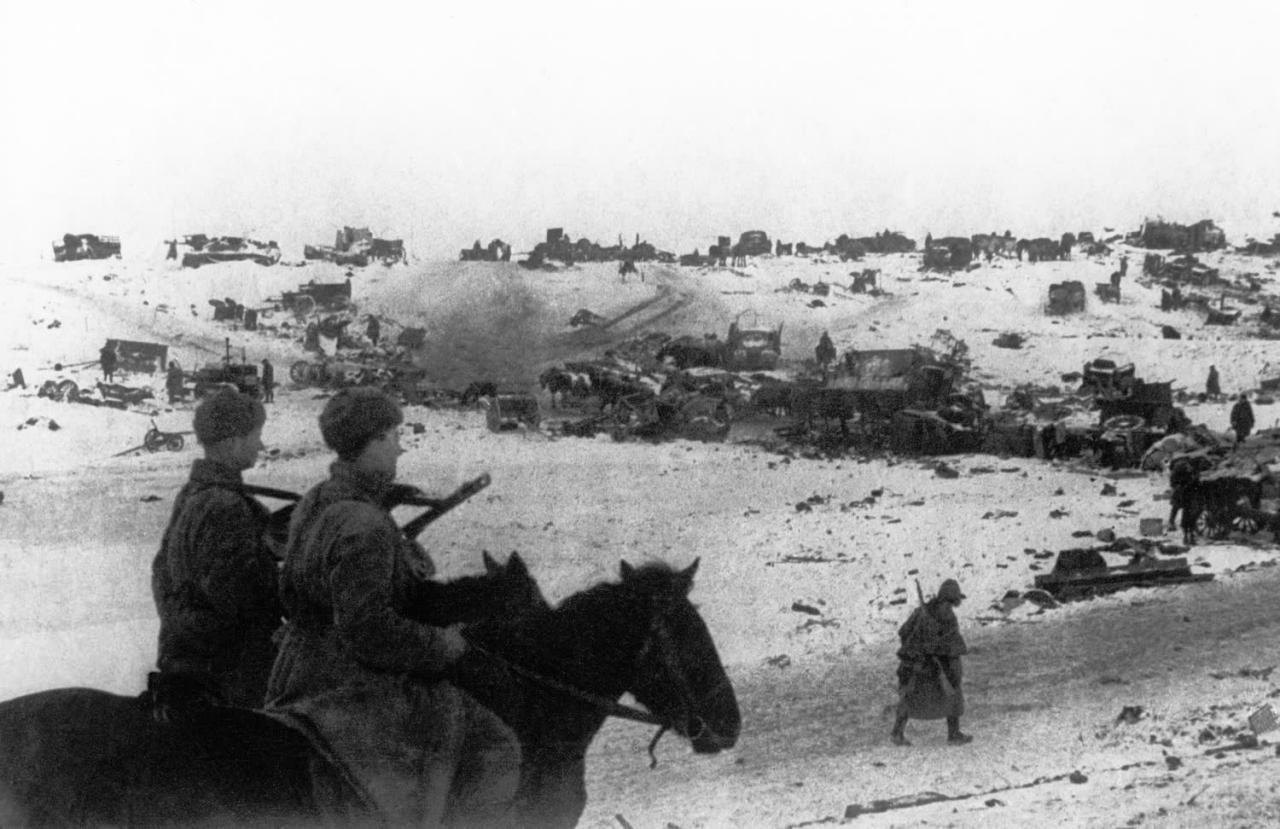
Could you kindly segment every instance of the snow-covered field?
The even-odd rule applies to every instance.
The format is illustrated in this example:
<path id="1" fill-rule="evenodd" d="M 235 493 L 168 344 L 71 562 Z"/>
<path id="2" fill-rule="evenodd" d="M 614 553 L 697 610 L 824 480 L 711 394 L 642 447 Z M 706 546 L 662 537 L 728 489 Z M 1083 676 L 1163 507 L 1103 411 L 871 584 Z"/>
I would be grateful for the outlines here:
<path id="1" fill-rule="evenodd" d="M 1042 612 L 1033 605 L 997 607 L 1007 590 L 1025 590 L 1053 562 L 1035 554 L 1088 544 L 1081 531 L 1137 536 L 1139 519 L 1167 515 L 1166 480 L 1154 473 L 1113 477 L 1077 464 L 970 454 L 946 459 L 960 476 L 940 478 L 931 459 L 805 460 L 742 444 L 636 443 L 487 432 L 481 412 L 408 408 L 405 419 L 424 428 L 408 439 L 400 477 L 439 492 L 487 470 L 494 484 L 423 537 L 446 577 L 477 571 L 481 552 L 520 551 L 553 601 L 616 573 L 619 560 L 702 561 L 694 594 L 738 690 L 745 724 L 738 748 L 714 758 L 695 757 L 671 738 L 660 744 L 658 769 L 647 769 L 645 730 L 610 722 L 589 755 L 587 827 L 868 825 L 1265 825 L 1280 817 L 1274 782 L 1280 761 L 1273 747 L 1208 755 L 1279 689 L 1266 669 L 1280 663 L 1271 538 L 1200 545 L 1189 553 L 1196 571 L 1216 573 L 1214 583 L 1128 593 Z M 91 387 L 97 367 L 53 369 L 94 359 L 106 337 L 166 342 L 186 368 L 221 358 L 225 345 L 254 362 L 270 356 L 283 380 L 263 435 L 269 449 L 248 481 L 300 491 L 323 477 L 328 461 L 315 423 L 324 397 L 287 383 L 288 365 L 305 356 L 294 330 L 240 331 L 212 320 L 208 299 L 230 296 L 250 307 L 308 280 L 341 281 L 340 268 L 229 264 L 184 271 L 152 259 L 0 267 L 0 373 L 22 367 L 29 387 L 0 393 L 0 699 L 60 685 L 90 685 L 128 694 L 140 690 L 155 652 L 148 568 L 175 493 L 197 451 L 118 454 L 140 444 L 151 419 L 168 432 L 190 429 L 191 406 L 164 404 L 162 375 L 127 378 L 156 388 L 156 402 L 125 411 L 53 402 L 35 395 L 44 380 L 68 377 Z M 944 328 L 968 344 L 977 381 L 997 406 L 1016 384 L 1062 385 L 1061 375 L 1105 354 L 1135 363 L 1138 376 L 1197 392 L 1214 364 L 1228 393 L 1255 388 L 1271 373 L 1274 346 L 1240 328 L 1206 328 L 1194 311 L 1162 313 L 1159 287 L 1138 284 L 1143 251 L 1131 250 L 1123 302 L 1063 318 L 1042 312 L 1050 282 L 1105 282 L 1117 257 L 1034 264 L 1003 260 L 948 277 L 918 273 L 919 255 L 870 257 L 863 263 L 763 257 L 735 270 L 642 266 L 645 278 L 620 282 L 612 265 L 586 265 L 552 273 L 524 271 L 513 264 L 439 263 L 355 272 L 354 302 L 394 324 L 427 328 L 429 363 L 448 387 L 483 378 L 536 390 L 537 369 L 609 347 L 566 325 L 580 307 L 611 318 L 650 301 L 609 336 L 614 340 L 648 331 L 721 335 L 743 310 L 784 326 L 784 360 L 806 360 L 824 329 L 839 349 L 908 347 Z M 971 747 L 947 748 L 941 724 L 912 724 L 908 750 L 888 745 L 896 628 L 914 601 L 915 578 L 930 592 L 947 576 L 959 578 L 969 598 L 959 613 L 974 653 L 966 661 Z M 1201 258 L 1228 276 L 1253 272 L 1271 289 L 1269 260 L 1214 253 Z M 845 818 L 847 806 L 929 793 L 961 798 Z M 1186 405 L 1191 421 L 1226 430 L 1228 402 Z M 879 268 L 882 297 L 847 292 L 851 269 Z M 820 308 L 810 294 L 782 291 L 794 278 L 836 285 Z M 992 345 L 1007 330 L 1026 335 L 1018 351 Z M 1259 429 L 1275 425 L 1280 409 L 1256 406 Z M 1115 722 L 1125 705 L 1145 709 L 1135 724 Z M 1162 339 L 1165 324 L 1179 328 L 1184 339 Z"/>

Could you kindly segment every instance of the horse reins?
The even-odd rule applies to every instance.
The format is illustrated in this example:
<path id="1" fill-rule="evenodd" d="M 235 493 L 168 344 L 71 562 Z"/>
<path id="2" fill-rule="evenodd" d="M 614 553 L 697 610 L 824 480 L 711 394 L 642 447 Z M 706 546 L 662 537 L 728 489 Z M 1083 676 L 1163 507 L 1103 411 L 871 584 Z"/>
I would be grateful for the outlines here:
<path id="1" fill-rule="evenodd" d="M 473 642 L 469 642 L 470 647 L 483 655 L 493 659 L 508 668 L 514 673 L 604 711 L 608 715 L 630 720 L 644 724 L 666 727 L 666 724 L 649 712 L 620 703 L 605 696 L 586 691 L 558 680 L 546 676 L 508 660 L 501 655 Z"/>
<path id="2" fill-rule="evenodd" d="M 599 694 L 587 691 L 519 665 L 484 647 L 469 641 L 469 645 L 479 653 L 493 659 L 509 668 L 512 672 L 543 686 L 589 705 L 610 716 L 659 727 L 649 744 L 650 769 L 657 767 L 656 748 L 659 741 L 672 724 L 645 710 L 624 704 Z M 654 638 L 661 637 L 665 642 L 670 636 L 662 623 L 663 613 L 656 613 L 649 631 L 636 658 L 637 664 L 648 651 Z M 673 664 L 667 648 L 662 648 L 661 657 L 672 674 L 680 679 L 682 695 L 686 701 L 686 710 L 690 712 L 693 695 L 683 677 Z M 691 735 L 691 739 L 701 735 L 707 726 L 701 717 L 696 717 L 700 727 L 698 734 Z"/>

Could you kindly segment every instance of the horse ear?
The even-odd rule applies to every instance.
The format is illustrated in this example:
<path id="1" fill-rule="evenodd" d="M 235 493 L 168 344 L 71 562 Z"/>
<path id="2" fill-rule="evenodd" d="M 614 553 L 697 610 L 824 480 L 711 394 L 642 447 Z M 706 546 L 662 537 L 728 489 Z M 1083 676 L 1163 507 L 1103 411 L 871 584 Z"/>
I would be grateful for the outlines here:
<path id="1" fill-rule="evenodd" d="M 492 557 L 487 550 L 482 552 L 482 558 L 485 569 L 488 574 L 492 575 L 501 571 L 502 567 Z"/>
<path id="2" fill-rule="evenodd" d="M 634 574 L 634 568 L 624 560 L 622 560 L 620 566 L 621 577 L 625 580 L 630 579 Z"/>
<path id="3" fill-rule="evenodd" d="M 528 568 L 520 555 L 517 551 L 513 551 L 508 559 L 507 566 L 508 570 L 512 572 L 519 573 L 528 574 Z"/>
<path id="4" fill-rule="evenodd" d="M 682 582 L 684 583 L 684 591 L 687 593 L 692 588 L 692 584 L 700 563 L 700 556 L 687 568 L 679 574 Z"/>

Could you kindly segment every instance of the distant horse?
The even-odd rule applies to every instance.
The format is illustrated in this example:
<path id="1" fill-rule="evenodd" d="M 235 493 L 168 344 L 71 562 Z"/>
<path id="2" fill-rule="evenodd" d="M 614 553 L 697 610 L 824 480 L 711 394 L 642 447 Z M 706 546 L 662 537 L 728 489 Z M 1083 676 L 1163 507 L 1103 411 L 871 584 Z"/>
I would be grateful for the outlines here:
<path id="1" fill-rule="evenodd" d="M 639 404 L 656 397 L 661 389 L 660 381 L 641 375 L 636 375 L 594 364 L 588 364 L 586 368 L 590 377 L 591 390 L 599 397 L 601 410 L 608 409 L 612 412 L 617 412 L 621 403 Z"/>
<path id="2" fill-rule="evenodd" d="M 838 423 L 841 437 L 847 441 L 851 433 L 847 423 L 858 414 L 857 397 L 845 390 L 816 387 L 800 387 L 794 389 L 791 402 L 791 411 L 797 422 L 807 430 L 813 430 L 816 421 L 821 420 L 825 429 L 833 420 Z"/>
<path id="3" fill-rule="evenodd" d="M 775 381 L 761 383 L 750 396 L 749 405 L 755 412 L 775 417 L 785 417 L 791 414 L 796 390 L 793 384 Z"/>
<path id="4" fill-rule="evenodd" d="M 204 826 L 259 825 L 297 827 L 328 823 L 365 825 L 378 820 L 345 775 L 297 732 L 262 712 L 216 708 L 202 721 L 183 726 L 157 725 L 139 700 L 89 689 L 74 688 L 40 692 L 0 704 L 0 821 L 27 826 L 178 824 Z M 696 753 L 714 753 L 734 745 L 741 727 L 736 698 L 705 624 L 687 597 L 697 565 L 678 572 L 657 564 L 635 569 L 623 563 L 621 583 L 601 584 L 569 598 L 559 608 L 536 607 L 505 620 L 483 623 L 469 633 L 479 652 L 489 652 L 516 677 L 514 682 L 473 688 L 460 676 L 459 683 L 500 715 L 517 732 L 524 754 L 515 825 L 573 826 L 585 805 L 584 760 L 586 749 L 608 715 L 624 714 L 674 730 L 689 740 Z M 627 691 L 652 714 L 625 709 L 616 701 Z M 454 789 L 468 786 L 463 764 Z"/>
<path id="5" fill-rule="evenodd" d="M 460 397 L 460 403 L 465 406 L 472 406 L 480 402 L 482 398 L 491 398 L 497 395 L 497 388 L 496 383 L 489 381 L 474 381 L 465 388 Z"/>
<path id="6" fill-rule="evenodd" d="M 581 399 L 589 396 L 592 392 L 592 385 L 590 376 L 587 372 L 571 370 L 567 367 L 552 367 L 541 373 L 539 377 L 540 386 L 549 393 L 552 409 L 562 408 L 567 397 Z"/>
<path id="7" fill-rule="evenodd" d="M 1033 262 L 1057 260 L 1069 258 L 1069 248 L 1064 249 L 1060 241 L 1055 241 L 1046 237 L 1041 237 L 1030 240 L 1018 240 L 1016 248 L 1020 261 L 1025 251 L 1028 261 Z"/>

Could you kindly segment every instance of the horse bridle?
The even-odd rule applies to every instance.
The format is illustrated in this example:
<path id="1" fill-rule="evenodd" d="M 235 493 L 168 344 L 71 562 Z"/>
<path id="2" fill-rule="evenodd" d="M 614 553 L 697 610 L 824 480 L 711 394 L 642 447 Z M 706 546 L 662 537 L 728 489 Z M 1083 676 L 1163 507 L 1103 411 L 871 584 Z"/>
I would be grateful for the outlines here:
<path id="1" fill-rule="evenodd" d="M 584 703 L 610 716 L 659 727 L 649 744 L 650 768 L 656 768 L 656 747 L 663 734 L 677 724 L 643 709 L 627 705 L 605 696 L 584 690 L 524 667 L 482 646 L 472 643 L 471 647 L 479 653 L 497 661 L 524 678 Z M 701 737 L 709 728 L 704 720 L 694 713 L 694 703 L 698 701 L 673 656 L 672 638 L 664 617 L 670 608 L 669 604 L 657 609 L 653 616 L 649 629 L 636 656 L 632 670 L 634 676 L 657 640 L 662 647 L 658 649 L 658 657 L 678 685 L 686 720 L 697 720 L 698 732 L 686 734 L 690 740 Z M 718 686 L 705 696 L 719 691 Z"/>

